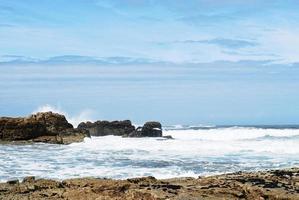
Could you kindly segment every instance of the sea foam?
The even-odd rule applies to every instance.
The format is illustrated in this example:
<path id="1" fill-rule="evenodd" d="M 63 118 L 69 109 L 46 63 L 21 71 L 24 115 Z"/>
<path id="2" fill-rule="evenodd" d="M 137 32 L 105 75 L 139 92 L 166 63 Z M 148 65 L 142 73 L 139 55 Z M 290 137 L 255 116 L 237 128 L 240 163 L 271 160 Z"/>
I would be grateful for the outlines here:
<path id="1" fill-rule="evenodd" d="M 93 111 L 89 109 L 86 109 L 82 111 L 76 115 L 71 115 L 69 114 L 65 111 L 60 108 L 60 107 L 47 104 L 40 106 L 35 110 L 31 113 L 34 114 L 38 112 L 47 112 L 51 111 L 52 112 L 61 114 L 65 116 L 69 123 L 71 123 L 75 128 L 77 127 L 79 123 L 84 122 L 91 121 L 95 121 L 92 119 Z"/>
<path id="2" fill-rule="evenodd" d="M 37 144 L 27 145 L 0 145 L 0 181 L 16 178 L 22 179 L 23 177 L 31 175 L 46 178 L 62 179 L 87 176 L 113 178 L 123 179 L 132 177 L 147 176 L 154 176 L 158 178 L 165 178 L 189 176 L 193 177 L 239 171 L 250 171 L 299 166 L 299 129 L 271 129 L 240 127 L 230 127 L 226 128 L 222 128 L 171 130 L 164 130 L 164 135 L 172 135 L 174 139 L 152 138 L 124 138 L 116 136 L 95 137 L 87 138 L 81 143 L 74 143 L 70 145 Z"/>

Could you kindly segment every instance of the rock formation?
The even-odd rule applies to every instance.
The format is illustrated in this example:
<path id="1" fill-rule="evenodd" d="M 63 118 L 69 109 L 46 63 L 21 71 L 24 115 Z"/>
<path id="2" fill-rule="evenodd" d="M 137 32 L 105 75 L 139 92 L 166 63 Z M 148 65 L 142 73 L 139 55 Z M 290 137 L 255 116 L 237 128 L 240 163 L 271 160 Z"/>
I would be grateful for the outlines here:
<path id="1" fill-rule="evenodd" d="M 91 122 L 83 122 L 78 125 L 78 129 L 81 130 L 88 130 L 91 136 L 101 136 L 112 135 L 121 136 L 126 135 L 134 131 L 135 129 L 130 120 L 126 120 L 122 121 L 111 121 L 113 122 L 105 121 L 97 121 L 93 123 Z"/>
<path id="2" fill-rule="evenodd" d="M 63 144 L 68 144 L 74 142 L 79 142 L 89 135 L 88 131 L 74 129 L 72 125 L 66 121 L 65 116 L 56 113 L 49 112 L 39 113 L 23 118 L 14 118 L 4 117 L 0 118 L 0 141 L 27 141 L 52 143 Z"/>
<path id="3" fill-rule="evenodd" d="M 127 136 L 129 137 L 162 137 L 162 127 L 161 123 L 157 122 L 146 122 L 143 127 L 139 127 L 134 131 Z"/>
<path id="4" fill-rule="evenodd" d="M 78 125 L 78 129 L 81 130 L 88 130 L 91 136 L 102 136 L 111 135 L 129 137 L 162 137 L 162 127 L 161 123 L 157 122 L 146 122 L 143 127 L 138 127 L 136 130 L 135 128 L 132 124 L 130 120 L 125 120 L 123 121 L 111 121 L 113 122 L 105 121 L 97 121 L 93 123 L 91 122 L 83 122 Z"/>
<path id="5" fill-rule="evenodd" d="M 135 129 L 130 120 L 118 121 L 113 121 L 111 122 L 107 121 L 85 122 L 80 123 L 76 129 L 66 120 L 65 116 L 56 113 L 48 112 L 41 112 L 24 118 L 20 117 L 19 118 L 3 117 L 0 118 L 0 141 L 23 141 L 42 142 L 49 143 L 66 144 L 83 141 L 86 136 L 102 136 L 111 135 L 129 137 L 162 137 L 162 127 L 160 122 L 146 122 L 143 127 L 139 127 Z"/>
<path id="6" fill-rule="evenodd" d="M 114 200 L 137 200 L 141 199 L 146 200 L 159 200 L 163 199 L 182 200 L 193 200 L 197 199 L 218 200 L 228 199 L 235 200 L 243 199 L 248 200 L 276 199 L 293 200 L 299 200 L 299 169 L 280 170 L 276 170 L 264 172 L 253 172 L 249 173 L 241 172 L 208 177 L 188 178 L 178 178 L 159 180 L 153 177 L 135 178 L 124 180 L 98 179 L 96 178 L 82 178 L 59 181 L 40 179 L 36 179 L 33 177 L 27 177 L 21 183 L 17 180 L 11 180 L 6 183 L 0 183 L 0 199 L 7 199 L 22 200 L 33 199 L 37 200 L 50 199 L 61 200 L 68 199 L 75 200 L 88 199 L 93 200 L 97 199 Z"/>

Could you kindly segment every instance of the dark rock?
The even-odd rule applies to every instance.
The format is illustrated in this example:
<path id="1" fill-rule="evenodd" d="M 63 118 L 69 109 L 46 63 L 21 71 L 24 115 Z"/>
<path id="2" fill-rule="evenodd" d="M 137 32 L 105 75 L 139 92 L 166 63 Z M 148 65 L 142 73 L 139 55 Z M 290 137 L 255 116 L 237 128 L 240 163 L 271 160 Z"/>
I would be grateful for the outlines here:
<path id="1" fill-rule="evenodd" d="M 68 144 L 72 142 L 78 142 L 82 141 L 85 137 L 89 136 L 88 132 L 75 129 L 73 127 L 66 119 L 65 116 L 56 113 L 48 112 L 42 112 L 44 113 L 39 113 L 23 118 L 14 118 L 4 117 L 0 118 L 0 140 L 5 141 L 15 141 L 30 140 L 34 142 L 42 142 L 62 144 Z"/>
<path id="2" fill-rule="evenodd" d="M 275 176 L 284 177 L 284 176 L 287 177 L 291 177 L 293 175 L 292 172 L 288 171 L 278 170 L 276 170 L 272 172 Z"/>
<path id="3" fill-rule="evenodd" d="M 138 184 L 143 183 L 148 183 L 157 181 L 157 180 L 156 178 L 152 176 L 149 176 L 147 177 L 131 178 L 127 179 L 128 182 L 137 184 L 138 182 Z"/>
<path id="4" fill-rule="evenodd" d="M 162 137 L 162 127 L 161 123 L 157 122 L 146 122 L 142 128 L 142 131 L 144 136 L 153 137 Z"/>
<path id="5" fill-rule="evenodd" d="M 163 138 L 168 139 L 175 139 L 170 135 L 165 135 L 167 136 L 163 136 Z"/>
<path id="6" fill-rule="evenodd" d="M 143 127 L 139 127 L 133 132 L 128 135 L 130 137 L 162 137 L 162 127 L 161 123 L 157 122 L 146 122 Z"/>
<path id="7" fill-rule="evenodd" d="M 97 121 L 93 123 L 91 122 L 83 122 L 78 125 L 78 129 L 81 130 L 88 130 L 91 136 L 101 136 L 112 135 L 121 136 L 126 135 L 134 131 L 135 129 L 130 120 L 126 120 L 122 121 L 111 121 L 113 122 L 105 121 Z"/>
<path id="8" fill-rule="evenodd" d="M 137 127 L 136 130 L 135 130 L 129 134 L 128 135 L 124 135 L 124 137 L 143 137 L 142 134 L 142 127 Z"/>
<path id="9" fill-rule="evenodd" d="M 158 187 L 170 189 L 175 190 L 181 189 L 183 187 L 179 185 L 169 184 L 162 184 L 158 186 Z"/>
<path id="10" fill-rule="evenodd" d="M 25 177 L 22 182 L 25 183 L 27 183 L 25 182 L 31 183 L 35 181 L 35 177 L 33 176 L 27 176 L 29 177 Z"/>
<path id="11" fill-rule="evenodd" d="M 10 180 L 6 182 L 9 183 L 7 184 L 14 185 L 19 183 L 19 180 Z"/>

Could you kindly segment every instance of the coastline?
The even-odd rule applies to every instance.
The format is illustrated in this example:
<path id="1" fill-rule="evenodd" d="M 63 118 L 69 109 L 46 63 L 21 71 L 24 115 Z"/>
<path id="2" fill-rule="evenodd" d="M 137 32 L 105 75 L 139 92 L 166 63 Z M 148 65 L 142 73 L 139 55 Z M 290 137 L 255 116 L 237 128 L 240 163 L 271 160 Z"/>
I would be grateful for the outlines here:
<path id="1" fill-rule="evenodd" d="M 65 116 L 50 112 L 45 112 L 23 117 L 16 118 L 4 117 L 0 118 L 0 144 L 12 144 L 12 148 L 2 149 L 9 157 L 3 156 L 2 162 L 6 164 L 7 158 L 11 160 L 4 169 L 4 173 L 10 174 L 11 170 L 24 171 L 28 165 L 38 162 L 43 166 L 35 167 L 33 174 L 39 177 L 48 177 L 41 179 L 30 177 L 18 176 L 19 180 L 9 180 L 5 183 L 0 183 L 0 200 L 12 199 L 16 200 L 39 199 L 79 199 L 120 199 L 142 199 L 146 200 L 163 199 L 191 200 L 198 199 L 299 199 L 299 168 L 286 168 L 296 166 L 292 164 L 283 166 L 278 170 L 270 170 L 275 162 L 268 162 L 258 171 L 247 172 L 246 168 L 238 168 L 239 172 L 199 177 L 178 177 L 166 179 L 157 178 L 169 178 L 165 174 L 172 170 L 166 166 L 178 166 L 183 170 L 191 161 L 192 169 L 208 167 L 221 172 L 227 172 L 226 168 L 232 169 L 231 163 L 225 164 L 211 161 L 212 165 L 206 165 L 210 160 L 203 157 L 208 156 L 219 159 L 228 158 L 236 161 L 238 167 L 245 163 L 253 162 L 253 166 L 258 166 L 267 159 L 276 158 L 270 155 L 260 158 L 260 152 L 268 152 L 273 141 L 278 142 L 272 152 L 276 153 L 287 152 L 285 148 L 277 147 L 292 147 L 293 137 L 297 137 L 298 133 L 296 129 L 287 134 L 278 129 L 248 129 L 240 128 L 214 129 L 206 130 L 202 129 L 172 130 L 171 134 L 167 131 L 168 136 L 163 135 L 161 122 L 154 121 L 145 122 L 142 127 L 135 127 L 130 120 L 116 121 L 81 122 L 76 128 L 68 122 Z M 91 163 L 91 169 L 97 169 L 101 166 L 105 166 L 112 173 L 108 177 L 116 179 L 99 178 L 96 172 L 87 170 L 86 163 Z M 127 179 L 112 176 L 118 173 L 114 162 L 118 162 L 119 166 L 126 172 L 139 169 L 141 173 L 135 173 Z M 58 180 L 50 179 L 59 177 L 59 172 L 71 173 L 70 167 L 77 167 L 81 178 L 72 178 L 63 176 Z M 290 155 L 283 153 L 285 164 L 289 159 L 297 161 L 296 151 Z M 52 148 L 42 147 L 35 150 L 34 145 L 25 146 L 25 144 L 36 144 L 53 144 Z M 157 173 L 143 173 L 152 167 Z M 140 177 L 139 174 L 146 175 L 153 175 L 157 177 Z M 106 176 L 105 169 L 99 173 Z M 83 141 L 85 137 L 90 137 L 90 140 Z M 95 157 L 99 152 L 103 152 L 99 157 Z M 239 153 L 246 149 L 245 155 Z M 22 150 L 15 148 L 19 144 Z M 53 176 L 44 176 L 49 172 Z M 220 149 L 227 154 L 219 153 Z M 62 163 L 73 163 L 69 166 Z M 44 156 L 48 156 L 48 160 L 43 158 Z M 143 160 L 138 159 L 143 155 Z M 144 165 L 150 168 L 144 169 Z M 296 145 L 291 149 L 296 149 Z M 22 182 L 18 181 L 23 178 Z M 253 132 L 245 132 L 249 130 Z"/>
<path id="2" fill-rule="evenodd" d="M 157 179 L 153 177 L 149 177 L 135 178 L 122 180 L 91 178 L 85 178 L 67 179 L 63 181 L 58 181 L 47 179 L 36 179 L 33 177 L 26 177 L 22 182 L 11 180 L 6 183 L 0 183 L 0 199 L 16 199 L 20 200 L 27 199 L 70 199 L 74 200 L 85 199 L 115 199 L 142 199 L 146 200 L 165 199 L 182 199 L 186 200 L 201 199 L 291 199 L 299 199 L 299 168 L 291 168 L 289 169 L 273 170 L 254 172 L 238 172 L 226 174 L 205 177 L 191 178 L 183 178 Z"/>

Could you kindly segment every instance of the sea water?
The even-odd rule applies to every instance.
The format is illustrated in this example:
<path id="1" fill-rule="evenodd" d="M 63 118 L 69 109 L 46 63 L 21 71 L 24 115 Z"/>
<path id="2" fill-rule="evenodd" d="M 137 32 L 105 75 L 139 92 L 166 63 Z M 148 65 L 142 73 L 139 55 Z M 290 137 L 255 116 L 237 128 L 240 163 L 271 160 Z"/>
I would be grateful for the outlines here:
<path id="1" fill-rule="evenodd" d="M 299 166 L 299 129 L 291 127 L 193 127 L 176 126 L 164 128 L 163 135 L 170 135 L 175 139 L 153 138 L 124 138 L 116 136 L 110 136 L 86 138 L 84 142 L 67 145 L 41 144 L 20 145 L 0 144 L 0 182 L 12 179 L 21 179 L 26 176 L 36 176 L 40 178 L 46 178 L 61 179 L 81 177 L 100 177 L 121 179 L 144 176 L 154 176 L 158 178 L 185 177 L 194 177 L 240 171 L 252 171 L 293 167 Z"/>

